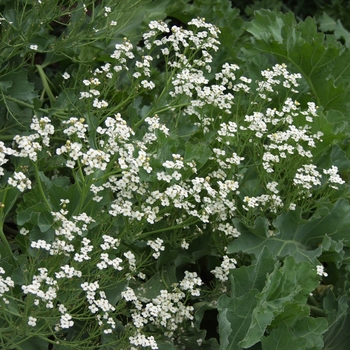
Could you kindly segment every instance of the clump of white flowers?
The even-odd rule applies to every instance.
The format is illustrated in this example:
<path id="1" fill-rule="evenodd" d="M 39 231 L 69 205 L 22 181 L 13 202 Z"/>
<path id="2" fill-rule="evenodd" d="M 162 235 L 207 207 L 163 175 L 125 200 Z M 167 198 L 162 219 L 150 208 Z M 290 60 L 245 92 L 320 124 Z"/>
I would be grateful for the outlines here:
<path id="1" fill-rule="evenodd" d="M 317 275 L 321 276 L 322 277 L 327 277 L 328 275 L 324 270 L 324 266 L 322 265 L 317 265 Z"/>
<path id="2" fill-rule="evenodd" d="M 52 310 L 51 327 L 61 334 L 74 327 L 85 318 L 94 321 L 97 329 L 105 334 L 116 332 L 119 319 L 128 318 L 129 349 L 149 348 L 158 349 L 156 338 L 151 333 L 158 333 L 173 341 L 187 327 L 194 327 L 194 301 L 208 288 L 197 273 L 185 270 L 183 279 L 167 286 L 165 282 L 148 297 L 146 285 L 155 269 L 161 269 L 166 254 L 181 251 L 189 261 L 195 258 L 192 241 L 209 232 L 216 240 L 221 252 L 227 251 L 227 245 L 241 235 L 233 220 L 243 218 L 248 227 L 262 212 L 273 217 L 286 210 L 294 210 L 312 197 L 315 189 L 325 185 L 336 191 L 344 182 L 335 166 L 323 170 L 314 163 L 313 151 L 322 140 L 322 132 L 314 132 L 313 121 L 320 116 L 313 101 L 303 106 L 290 96 L 298 92 L 300 74 L 289 72 L 286 65 L 278 64 L 261 72 L 261 79 L 254 82 L 243 74 L 236 64 L 226 63 L 210 78 L 214 53 L 219 49 L 218 28 L 198 17 L 188 23 L 188 29 L 168 25 L 161 21 L 152 21 L 143 37 L 144 47 L 136 49 L 127 38 L 116 44 L 108 62 L 95 69 L 83 79 L 79 102 L 88 106 L 88 112 L 62 120 L 60 126 L 55 128 L 50 118 L 33 116 L 28 134 L 14 136 L 11 148 L 0 142 L 0 176 L 5 176 L 8 185 L 23 192 L 38 188 L 48 212 L 46 217 L 37 212 L 20 227 L 21 238 L 26 244 L 32 259 L 40 262 L 40 267 L 30 270 L 21 288 L 32 314 L 25 317 L 27 325 L 34 327 L 45 318 L 39 308 Z M 113 107 L 116 82 L 124 74 L 130 78 L 130 85 L 127 100 L 154 93 L 158 100 L 133 115 L 128 104 Z M 221 264 L 210 271 L 220 285 L 227 284 L 230 273 L 238 265 L 235 258 L 223 254 Z M 36 165 L 48 157 L 58 157 L 64 176 L 54 184 L 55 175 L 41 173 Z M 7 303 L 6 295 L 15 285 L 0 267 L 0 297 Z M 159 62 L 166 64 L 167 86 L 163 87 L 153 76 L 153 69 Z M 26 167 L 5 170 L 10 157 L 21 158 L 36 169 L 30 173 Z M 63 292 L 67 284 L 74 298 L 66 298 Z M 197 146 L 198 139 L 187 141 L 195 133 L 205 141 Z M 191 131 L 178 135 L 178 125 Z M 104 6 L 104 17 L 110 17 L 111 9 Z M 316 267 L 319 275 L 326 276 L 321 265 Z M 57 198 L 55 188 L 68 196 Z M 47 261 L 55 261 L 54 267 L 42 266 Z M 273 99 L 276 94 L 282 100 L 278 103 Z M 63 73 L 63 79 L 70 79 L 69 73 Z M 151 54 L 155 47 L 160 57 Z M 119 288 L 110 292 L 114 282 Z M 281 88 L 289 93 L 279 94 Z M 120 312 L 119 305 L 128 310 Z M 142 97 L 134 103 L 140 105 Z"/>
<path id="3" fill-rule="evenodd" d="M 151 325 L 159 327 L 163 330 L 165 336 L 173 339 L 175 332 L 180 331 L 183 324 L 193 320 L 193 306 L 185 304 L 187 290 L 193 296 L 199 296 L 199 290 L 195 286 L 201 286 L 202 282 L 195 272 L 190 272 L 186 271 L 184 279 L 177 285 L 173 285 L 173 291 L 161 290 L 159 295 L 151 299 L 146 298 L 141 295 L 137 296 L 134 290 L 129 287 L 121 293 L 122 297 L 127 301 L 132 303 L 134 307 L 131 310 L 131 315 L 133 320 L 133 324 L 136 329 L 134 337 L 139 338 L 140 333 L 147 325 Z"/>
<path id="4" fill-rule="evenodd" d="M 224 257 L 223 255 L 223 260 L 220 266 L 215 267 L 215 269 L 211 271 L 217 279 L 223 282 L 227 281 L 230 270 L 235 269 L 236 267 L 237 262 L 236 259 L 232 258 L 229 258 L 226 254 Z"/>
<path id="5" fill-rule="evenodd" d="M 5 274 L 5 270 L 1 267 L 0 268 L 0 298 L 7 304 L 9 303 L 8 299 L 4 296 L 4 294 L 9 292 L 15 285 L 13 280 L 8 276 L 4 278 L 5 277 L 1 276 Z"/>

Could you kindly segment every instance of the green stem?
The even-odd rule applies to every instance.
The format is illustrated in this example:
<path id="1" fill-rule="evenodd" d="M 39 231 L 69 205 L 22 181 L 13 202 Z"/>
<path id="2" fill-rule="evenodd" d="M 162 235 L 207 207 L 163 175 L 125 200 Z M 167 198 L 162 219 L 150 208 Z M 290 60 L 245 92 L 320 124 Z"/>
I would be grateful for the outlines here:
<path id="1" fill-rule="evenodd" d="M 0 139 L 2 141 L 6 141 L 4 142 L 8 141 L 12 141 L 14 136 L 12 135 L 4 135 L 2 136 L 1 134 Z"/>
<path id="2" fill-rule="evenodd" d="M 6 100 L 13 102 L 14 102 L 20 106 L 34 110 L 35 110 L 48 114 L 50 113 L 50 110 L 48 109 L 39 108 L 35 108 L 35 106 L 25 102 L 12 97 L 11 96 L 3 95 L 3 99 Z M 64 113 L 53 113 L 53 115 L 55 115 L 59 117 L 64 117 L 68 116 Z"/>
<path id="3" fill-rule="evenodd" d="M 40 177 L 39 170 L 37 164 L 34 162 L 32 162 L 34 167 L 35 173 L 35 178 L 36 178 L 39 190 L 40 193 L 46 206 L 50 213 L 52 210 L 52 209 L 51 205 L 48 200 L 43 189 L 42 184 Z"/>
<path id="4" fill-rule="evenodd" d="M 326 312 L 323 309 L 310 305 L 310 309 L 313 314 L 320 317 L 324 317 L 326 316 Z"/>
<path id="5" fill-rule="evenodd" d="M 49 98 L 51 106 L 53 106 L 56 100 L 49 85 L 47 76 L 46 75 L 41 65 L 36 65 L 36 67 L 40 76 L 44 89 Z"/>
<path id="6" fill-rule="evenodd" d="M 137 236 L 138 239 L 142 239 L 154 234 L 159 233 L 165 232 L 166 231 L 170 231 L 176 229 L 182 228 L 186 226 L 192 225 L 198 222 L 199 220 L 200 219 L 196 219 L 195 221 L 189 223 L 185 222 L 182 223 L 178 225 L 167 227 L 169 228 L 160 228 L 162 229 L 146 232 Z"/>
<path id="7" fill-rule="evenodd" d="M 0 248 L 1 256 L 2 254 L 1 258 L 7 257 L 11 261 L 14 266 L 17 266 L 17 263 L 13 257 L 13 253 L 9 243 L 5 235 L 2 227 L 0 227 L 0 239 L 2 243 L 2 247 Z"/>
<path id="8" fill-rule="evenodd" d="M 6 201 L 7 190 L 6 189 L 2 199 L 0 211 L 0 242 L 1 240 L 2 244 L 0 247 L 1 258 L 6 257 L 12 262 L 13 266 L 17 266 L 18 265 L 15 259 L 14 259 L 12 250 L 5 234 L 3 229 L 5 217 L 6 217 L 6 213 L 4 213 L 4 207 L 3 203 L 7 202 Z"/>

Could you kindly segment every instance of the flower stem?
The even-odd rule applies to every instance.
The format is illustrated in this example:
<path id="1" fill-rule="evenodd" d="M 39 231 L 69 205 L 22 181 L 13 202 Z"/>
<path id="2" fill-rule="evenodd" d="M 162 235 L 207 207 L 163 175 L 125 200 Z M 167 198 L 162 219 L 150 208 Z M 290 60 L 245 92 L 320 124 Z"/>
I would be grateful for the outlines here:
<path id="1" fill-rule="evenodd" d="M 34 161 L 33 163 L 35 172 L 35 178 L 36 178 L 39 190 L 39 191 L 46 206 L 50 213 L 52 210 L 52 209 L 51 205 L 48 200 L 43 189 L 42 184 L 40 177 L 39 170 L 37 165 Z"/>
<path id="2" fill-rule="evenodd" d="M 0 242 L 1 240 L 0 247 L 0 252 L 1 258 L 7 258 L 12 262 L 13 266 L 17 266 L 17 263 L 13 256 L 13 253 L 9 243 L 3 229 L 4 225 L 4 222 L 7 214 L 4 212 L 5 204 L 4 204 L 6 200 L 7 191 L 6 189 L 1 200 L 0 207 Z"/>
<path id="3" fill-rule="evenodd" d="M 7 258 L 11 261 L 14 266 L 17 266 L 17 263 L 13 257 L 13 255 L 12 250 L 8 241 L 3 230 L 3 228 L 1 224 L 0 231 L 0 238 L 2 245 L 1 243 L 0 250 L 1 258 Z"/>

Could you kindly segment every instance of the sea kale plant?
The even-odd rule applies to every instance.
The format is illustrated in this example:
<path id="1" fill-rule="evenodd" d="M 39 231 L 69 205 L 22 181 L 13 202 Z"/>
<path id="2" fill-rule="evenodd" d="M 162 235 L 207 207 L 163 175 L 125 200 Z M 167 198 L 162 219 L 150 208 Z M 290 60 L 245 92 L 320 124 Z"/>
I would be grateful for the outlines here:
<path id="1" fill-rule="evenodd" d="M 33 95 L 33 103 L 21 101 L 21 93 L 13 93 L 17 75 L 6 66 L 0 84 L 4 110 L 20 131 L 11 135 L 3 128 L 4 136 L 0 142 L 1 207 L 0 314 L 0 344 L 3 349 L 289 349 L 320 349 L 337 338 L 332 334 L 340 322 L 347 322 L 347 295 L 339 280 L 347 277 L 349 212 L 346 177 L 339 174 L 339 158 L 345 153 L 329 133 L 327 114 L 305 76 L 293 64 L 277 63 L 267 64 L 259 71 L 249 68 L 248 57 L 239 64 L 226 59 L 219 64 L 215 57 L 221 57 L 220 28 L 198 17 L 181 26 L 160 20 L 151 20 L 138 41 L 117 37 L 98 60 L 87 63 L 70 48 L 74 64 L 59 72 L 61 92 L 57 100 L 42 66 L 37 69 L 45 91 L 41 100 Z M 45 49 L 33 40 L 26 53 L 29 60 L 39 59 L 33 53 Z M 96 9 L 105 21 L 113 15 L 113 7 L 99 5 Z M 18 25 L 3 14 L 1 25 L 6 33 Z M 71 13 L 86 17 L 91 8 L 78 4 Z M 16 113 L 22 106 L 29 119 L 27 126 Z M 104 28 L 119 26 L 112 19 Z M 259 22 L 246 29 L 252 33 Z M 33 6 L 37 12 L 44 0 Z M 327 284 L 328 274 L 336 276 Z M 52 52 L 50 66 L 56 60 Z M 30 89 L 27 81 L 22 89 Z"/>

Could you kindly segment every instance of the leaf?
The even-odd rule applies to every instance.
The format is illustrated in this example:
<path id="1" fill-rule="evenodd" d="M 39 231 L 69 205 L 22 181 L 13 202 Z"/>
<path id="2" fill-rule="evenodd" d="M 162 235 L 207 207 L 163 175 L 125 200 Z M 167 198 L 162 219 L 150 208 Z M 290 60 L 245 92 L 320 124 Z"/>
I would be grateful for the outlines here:
<path id="1" fill-rule="evenodd" d="M 184 163 L 189 162 L 194 160 L 195 161 L 197 165 L 197 169 L 201 169 L 203 165 L 207 162 L 212 153 L 210 149 L 206 143 L 204 142 L 199 142 L 195 144 L 186 141 L 185 150 Z"/>
<path id="2" fill-rule="evenodd" d="M 16 284 L 20 286 L 24 285 L 25 283 L 25 281 L 23 267 L 17 267 L 12 273 L 11 278 L 14 282 Z"/>
<path id="3" fill-rule="evenodd" d="M 272 327 L 276 327 L 277 325 L 284 324 L 288 326 L 288 327 L 292 327 L 298 319 L 301 319 L 309 316 L 310 312 L 310 309 L 308 305 L 294 302 L 293 303 L 287 304 L 284 308 L 283 313 L 276 316 L 272 323 L 271 322 Z"/>
<path id="4" fill-rule="evenodd" d="M 164 341 L 157 341 L 158 349 L 161 350 L 177 350 L 178 348 L 176 347 L 168 341 L 169 342 L 167 342 L 163 340 Z"/>
<path id="5" fill-rule="evenodd" d="M 349 306 L 349 301 L 347 295 L 342 295 L 337 299 L 331 290 L 329 291 L 326 296 L 323 300 L 323 307 L 326 314 L 326 318 L 329 324 L 327 332 L 324 334 L 325 350 L 347 350 L 349 342 L 350 336 L 348 330 L 350 326 L 350 315 L 348 314 Z"/>
<path id="6" fill-rule="evenodd" d="M 327 328 L 327 321 L 323 318 L 319 318 L 315 319 L 310 317 L 306 317 L 298 322 L 292 329 L 283 323 L 278 328 L 274 329 L 268 337 L 264 337 L 261 342 L 263 350 L 287 350 L 291 349 L 291 343 L 293 347 L 293 350 L 316 349 L 323 350 L 323 346 L 322 335 Z"/>
<path id="7" fill-rule="evenodd" d="M 274 269 L 272 273 L 267 275 L 265 287 L 256 297 L 257 301 L 257 305 L 253 311 L 251 324 L 245 337 L 238 345 L 247 348 L 259 342 L 268 327 L 276 316 L 284 313 L 284 308 L 293 303 L 305 304 L 309 294 L 319 283 L 316 273 L 312 268 L 311 264 L 307 262 L 296 263 L 293 257 L 287 257 L 284 261 L 282 268 L 279 262 L 275 263 Z"/>
<path id="8" fill-rule="evenodd" d="M 11 88 L 11 87 L 13 83 L 12 81 L 0 81 L 0 90 L 4 91 L 2 92 L 7 92 L 7 89 Z"/>
<path id="9" fill-rule="evenodd" d="M 15 204 L 20 194 L 20 192 L 17 188 L 11 187 L 5 191 L 1 191 L 0 194 L 0 201 L 3 205 L 4 203 L 4 207 L 1 211 L 1 215 L 0 218 L 1 220 L 5 220 L 7 216 L 8 216 Z"/>
<path id="10" fill-rule="evenodd" d="M 51 227 L 53 223 L 53 219 L 50 213 L 47 209 L 42 203 L 38 203 L 21 211 L 17 213 L 17 224 L 22 227 L 26 223 L 30 223 L 34 226 L 38 226 L 43 233 L 48 231 Z"/>
<path id="11" fill-rule="evenodd" d="M 230 298 L 223 294 L 218 300 L 218 308 L 219 314 L 218 316 L 220 341 L 221 349 L 230 350 L 237 350 L 242 348 L 237 345 L 243 339 L 249 328 L 251 321 L 252 313 L 257 304 L 256 295 L 258 294 L 258 290 L 254 289 L 239 297 L 232 297 Z"/>
<path id="12" fill-rule="evenodd" d="M 319 259 L 320 261 L 325 262 L 333 262 L 336 264 L 337 268 L 340 268 L 343 262 L 343 260 L 345 253 L 343 249 L 343 244 L 341 241 L 337 241 L 339 242 L 333 240 L 326 234 L 324 238 L 321 247 L 322 245 L 322 251 L 323 251 L 322 255 Z"/>
<path id="13" fill-rule="evenodd" d="M 261 342 L 262 346 L 262 350 L 290 350 L 291 343 L 293 345 L 293 350 L 306 350 L 306 344 L 307 340 L 304 338 L 297 338 L 291 331 L 286 324 L 281 324 L 278 328 L 273 330 L 268 337 L 264 337 Z"/>
<path id="14" fill-rule="evenodd" d="M 20 342 L 20 345 L 18 345 L 18 349 L 25 350 L 47 350 L 47 345 L 48 347 L 47 341 L 36 336 L 32 336 L 34 337 L 26 337 L 27 339 L 23 341 Z"/>
<path id="15" fill-rule="evenodd" d="M 151 299 L 157 297 L 160 293 L 161 290 L 168 290 L 167 286 L 171 286 L 173 283 L 177 283 L 177 279 L 175 273 L 175 268 L 174 264 L 169 266 L 163 266 L 161 272 L 157 272 L 146 282 L 138 288 L 136 294 L 141 296 L 145 298 Z"/>
<path id="16" fill-rule="evenodd" d="M 307 220 L 302 219 L 300 209 L 279 215 L 273 222 L 273 226 L 277 229 L 273 237 L 268 237 L 268 226 L 267 219 L 263 218 L 256 219 L 254 228 L 248 228 L 235 218 L 234 222 L 236 227 L 241 233 L 237 240 L 229 244 L 227 252 L 231 254 L 241 251 L 247 254 L 259 255 L 262 248 L 266 246 L 274 255 L 280 257 L 293 256 L 297 262 L 306 261 L 316 263 L 316 258 L 321 255 L 323 249 L 333 249 L 326 241 L 322 247 L 324 240 L 330 238 L 335 242 L 342 241 L 347 248 L 350 244 L 348 233 L 348 229 L 350 225 L 350 204 L 344 199 L 339 199 L 330 210 L 324 206 L 318 210 L 311 219 Z M 324 238 L 327 234 L 328 238 Z"/>
<path id="17" fill-rule="evenodd" d="M 322 350 L 324 345 L 322 337 L 323 333 L 325 333 L 328 327 L 327 322 L 325 318 L 315 318 L 307 317 L 298 321 L 293 328 L 293 332 L 297 338 L 303 338 L 307 340 L 306 349 L 315 349 Z"/>
<path id="18" fill-rule="evenodd" d="M 315 21 L 310 16 L 303 22 L 297 23 L 292 12 L 285 14 L 278 12 L 273 12 L 265 10 L 260 10 L 255 13 L 255 18 L 250 22 L 246 23 L 245 27 L 248 32 L 252 34 L 251 43 L 245 47 L 252 54 L 261 53 L 272 54 L 279 57 L 285 62 L 292 63 L 296 68 L 304 77 L 308 83 L 313 94 L 316 97 L 318 106 L 323 106 L 325 110 L 335 109 L 343 114 L 343 121 L 350 107 L 349 91 L 348 84 L 350 80 L 350 52 L 344 50 L 343 46 L 332 36 L 325 37 L 323 33 L 318 33 Z"/>
<path id="19" fill-rule="evenodd" d="M 144 29 L 146 23 L 150 22 L 152 20 L 159 20 L 166 17 L 166 7 L 170 1 L 166 0 L 159 2 L 155 3 L 148 0 L 144 0 L 140 1 L 137 1 L 135 5 L 131 6 L 128 3 L 125 7 L 120 13 L 120 17 L 118 19 L 118 25 L 119 29 L 120 37 L 126 37 L 131 40 L 139 39 L 140 30 Z M 142 5 L 140 6 L 141 1 Z"/>
<path id="20" fill-rule="evenodd" d="M 266 276 L 267 274 L 272 272 L 274 263 L 275 262 L 272 254 L 270 250 L 266 247 L 264 247 L 257 259 L 256 263 L 252 265 L 248 266 L 243 266 L 239 268 L 232 270 L 231 273 L 232 295 L 239 296 L 243 295 L 253 289 L 262 290 L 265 284 Z"/>
<path id="21" fill-rule="evenodd" d="M 310 310 L 306 303 L 310 292 L 314 290 L 319 283 L 315 268 L 308 262 L 296 262 L 294 258 L 290 256 L 285 259 L 282 267 L 280 262 L 275 260 L 275 256 L 265 247 L 257 257 L 256 261 L 250 266 L 245 266 L 232 270 L 230 276 L 232 293 L 230 297 L 223 295 L 218 300 L 220 344 L 222 349 L 235 349 L 248 348 L 259 342 L 264 336 L 267 329 L 286 326 L 291 327 L 301 327 L 298 322 L 308 317 Z M 306 344 L 305 340 L 299 344 Z M 289 336 L 293 339 L 293 333 Z"/>
<path id="22" fill-rule="evenodd" d="M 37 94 L 34 90 L 34 83 L 29 83 L 27 76 L 27 71 L 21 70 L 16 72 L 12 72 L 4 76 L 0 81 L 0 87 L 5 85 L 6 89 L 6 93 L 7 95 L 22 101 L 31 101 L 35 98 L 37 98 Z M 10 81 L 12 83 L 10 86 Z"/>
<path id="23" fill-rule="evenodd" d="M 335 20 L 331 18 L 328 14 L 324 12 L 321 17 L 318 18 L 318 21 L 320 29 L 324 32 L 333 32 L 335 37 L 339 40 L 340 39 L 344 39 L 346 47 L 350 48 L 350 33 L 343 26 L 340 20 L 335 21 Z"/>

